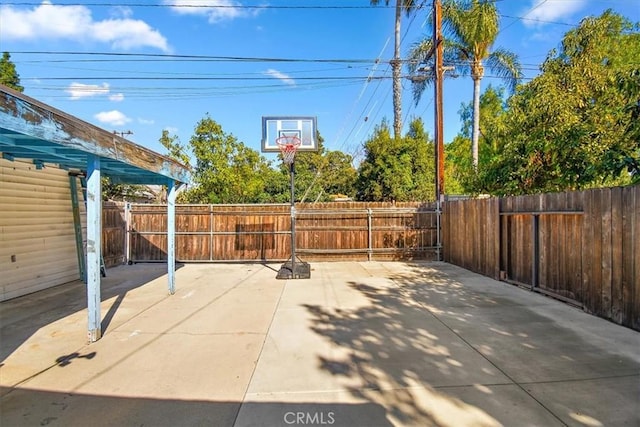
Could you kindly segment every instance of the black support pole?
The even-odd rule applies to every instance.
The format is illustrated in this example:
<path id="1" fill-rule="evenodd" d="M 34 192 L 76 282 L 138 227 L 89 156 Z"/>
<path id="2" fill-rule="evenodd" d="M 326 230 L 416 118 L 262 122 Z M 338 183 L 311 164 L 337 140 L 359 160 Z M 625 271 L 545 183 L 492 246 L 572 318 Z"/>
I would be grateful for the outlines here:
<path id="1" fill-rule="evenodd" d="M 295 274 L 296 250 L 296 244 L 295 227 L 296 219 L 295 196 L 295 186 L 294 188 L 295 168 L 293 161 L 290 165 L 290 199 L 291 205 L 290 209 L 291 215 L 291 269 L 292 275 Z"/>
<path id="2" fill-rule="evenodd" d="M 290 261 L 284 263 L 281 267 L 276 277 L 278 279 L 310 279 L 310 265 L 306 262 L 297 260 L 296 251 L 296 218 L 295 195 L 295 168 L 293 160 L 289 165 L 290 179 L 290 204 L 291 226 L 291 256 Z"/>

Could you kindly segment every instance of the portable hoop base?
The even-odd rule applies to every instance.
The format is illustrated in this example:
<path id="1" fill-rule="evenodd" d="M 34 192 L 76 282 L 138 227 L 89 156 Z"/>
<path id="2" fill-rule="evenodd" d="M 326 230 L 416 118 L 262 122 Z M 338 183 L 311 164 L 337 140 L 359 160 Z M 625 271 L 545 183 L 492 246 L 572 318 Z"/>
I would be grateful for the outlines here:
<path id="1" fill-rule="evenodd" d="M 276 279 L 280 279 L 284 280 L 289 279 L 310 279 L 311 274 L 311 268 L 309 263 L 302 261 L 299 258 L 295 263 L 291 263 L 291 259 L 283 264 L 277 274 Z"/>

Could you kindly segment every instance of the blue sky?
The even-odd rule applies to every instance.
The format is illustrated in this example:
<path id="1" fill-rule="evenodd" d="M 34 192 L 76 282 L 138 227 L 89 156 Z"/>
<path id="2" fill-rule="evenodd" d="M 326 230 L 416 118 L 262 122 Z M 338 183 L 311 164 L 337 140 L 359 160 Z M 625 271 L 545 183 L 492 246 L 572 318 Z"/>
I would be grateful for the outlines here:
<path id="1" fill-rule="evenodd" d="M 369 0 L 235 0 L 43 1 L 1 1 L 0 6 L 0 50 L 10 52 L 19 72 L 26 94 L 110 131 L 133 132 L 126 138 L 156 151 L 164 152 L 158 141 L 164 128 L 187 143 L 197 122 L 207 114 L 252 149 L 260 150 L 261 116 L 286 115 L 316 116 L 326 147 L 358 156 L 364 143 L 384 117 L 392 121 L 391 71 L 388 62 L 393 56 L 394 7 L 370 7 Z M 497 2 L 502 27 L 496 46 L 518 53 L 527 78 L 534 77 L 549 51 L 559 45 L 563 35 L 587 16 L 597 15 L 610 8 L 633 21 L 640 21 L 639 0 L 503 0 Z M 460 130 L 458 110 L 472 99 L 472 82 L 465 77 L 445 81 L 445 142 L 449 142 Z M 429 134 L 433 134 L 433 96 L 430 88 L 417 106 L 412 102 L 410 81 L 404 80 L 403 106 L 405 130 L 411 117 L 423 116 Z M 425 9 L 403 20 L 403 57 L 412 45 L 431 32 L 425 23 L 432 6 L 427 1 Z M 489 76 L 483 80 L 483 88 L 502 83 Z"/>

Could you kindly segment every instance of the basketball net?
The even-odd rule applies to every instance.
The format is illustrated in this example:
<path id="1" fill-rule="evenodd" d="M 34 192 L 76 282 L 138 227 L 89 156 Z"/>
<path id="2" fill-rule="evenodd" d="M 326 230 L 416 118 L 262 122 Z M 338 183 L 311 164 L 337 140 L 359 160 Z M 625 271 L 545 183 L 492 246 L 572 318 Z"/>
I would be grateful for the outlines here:
<path id="1" fill-rule="evenodd" d="M 294 161 L 295 155 L 297 150 L 301 144 L 301 140 L 296 136 L 290 135 L 292 136 L 285 136 L 279 137 L 276 141 L 276 143 L 280 149 L 281 153 L 283 157 L 283 163 L 291 165 Z"/>

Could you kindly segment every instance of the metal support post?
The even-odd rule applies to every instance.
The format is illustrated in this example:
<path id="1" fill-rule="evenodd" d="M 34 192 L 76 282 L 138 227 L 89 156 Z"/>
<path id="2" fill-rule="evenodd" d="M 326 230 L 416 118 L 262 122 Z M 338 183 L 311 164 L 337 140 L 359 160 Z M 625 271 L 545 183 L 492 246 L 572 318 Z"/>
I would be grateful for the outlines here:
<path id="1" fill-rule="evenodd" d="M 125 237 L 125 257 L 126 255 L 125 263 L 130 264 L 132 263 L 131 256 L 131 231 L 132 233 L 131 224 L 131 203 L 126 201 L 125 206 L 125 227 L 126 232 Z"/>
<path id="2" fill-rule="evenodd" d="M 295 195 L 295 191 L 294 180 L 295 176 L 294 161 L 290 165 L 290 188 L 291 206 L 290 210 L 291 214 L 291 267 L 292 277 L 295 273 L 296 251 L 295 220 L 296 220 Z"/>
<path id="3" fill-rule="evenodd" d="M 437 199 L 436 204 L 436 222 L 437 234 L 436 253 L 437 261 L 443 261 L 442 254 L 442 232 L 441 225 L 442 205 L 441 201 Z"/>
<path id="4" fill-rule="evenodd" d="M 368 261 L 372 260 L 373 251 L 372 232 L 372 215 L 373 213 L 371 208 L 368 208 L 367 211 L 368 234 Z"/>
<path id="5" fill-rule="evenodd" d="M 290 207 L 291 217 L 291 257 L 290 261 L 283 264 L 276 277 L 278 279 L 306 279 L 310 278 L 310 265 L 304 261 L 297 262 L 296 257 L 296 236 L 295 232 L 296 226 L 295 190 L 294 184 L 295 174 L 294 164 L 293 162 L 289 164 L 290 170 L 290 183 L 291 203 Z"/>
<path id="6" fill-rule="evenodd" d="M 101 313 L 100 309 L 101 297 L 101 279 L 100 270 L 102 222 L 101 224 L 102 203 L 101 180 L 101 162 L 98 156 L 88 155 L 87 175 L 87 249 L 87 289 L 88 311 L 88 342 L 95 342 L 101 338 Z"/>

